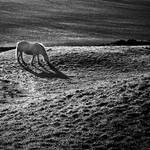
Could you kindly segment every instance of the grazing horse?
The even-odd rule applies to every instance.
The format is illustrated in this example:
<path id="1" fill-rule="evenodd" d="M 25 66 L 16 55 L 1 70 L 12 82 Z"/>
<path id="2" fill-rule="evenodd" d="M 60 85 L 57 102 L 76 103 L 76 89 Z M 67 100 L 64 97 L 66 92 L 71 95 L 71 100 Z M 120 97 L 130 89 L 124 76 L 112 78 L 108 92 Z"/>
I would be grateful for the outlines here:
<path id="1" fill-rule="evenodd" d="M 17 52 L 17 58 L 18 62 L 20 62 L 19 58 L 21 57 L 23 63 L 26 64 L 23 59 L 23 53 L 28 54 L 26 55 L 31 55 L 33 56 L 31 61 L 30 64 L 33 65 L 34 60 L 37 55 L 38 63 L 41 64 L 40 61 L 39 55 L 42 55 L 43 56 L 45 61 L 49 64 L 50 64 L 49 61 L 49 59 L 45 49 L 44 45 L 40 43 L 32 43 L 25 41 L 19 41 L 21 42 L 17 42 L 16 48 Z"/>

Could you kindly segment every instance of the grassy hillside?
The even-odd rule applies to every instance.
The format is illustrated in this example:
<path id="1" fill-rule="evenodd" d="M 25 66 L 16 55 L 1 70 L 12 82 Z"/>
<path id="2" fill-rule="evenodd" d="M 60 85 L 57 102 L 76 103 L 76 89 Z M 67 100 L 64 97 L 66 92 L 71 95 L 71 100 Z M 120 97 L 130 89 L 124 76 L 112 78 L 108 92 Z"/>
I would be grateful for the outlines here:
<path id="1" fill-rule="evenodd" d="M 27 64 L 25 66 L 20 60 L 21 67 L 16 60 L 16 55 L 15 50 L 0 53 L 0 149 L 3 150 L 148 150 L 150 146 L 150 47 L 146 46 L 136 46 L 132 47 L 124 46 L 107 46 L 103 47 L 89 46 L 80 47 L 66 46 L 52 47 L 53 50 L 47 50 L 51 65 L 57 68 L 59 71 L 55 72 L 41 59 L 41 66 L 35 61 L 33 66 L 29 65 L 31 56 L 24 55 L 24 60 Z M 61 72 L 70 78 L 63 79 Z"/>
<path id="2" fill-rule="evenodd" d="M 131 38 L 143 40 L 148 40 L 150 33 L 150 19 L 150 4 L 149 0 L 120 0 L 116 2 L 115 0 L 50 0 L 27 0 L 29 1 L 21 0 L 0 0 L 0 44 L 13 43 L 19 40 L 26 39 L 35 41 L 36 40 L 47 43 L 52 44 L 71 44 L 69 43 L 78 44 L 83 44 L 91 43 L 95 44 L 100 43 L 113 41 L 119 39 L 127 39 Z"/>

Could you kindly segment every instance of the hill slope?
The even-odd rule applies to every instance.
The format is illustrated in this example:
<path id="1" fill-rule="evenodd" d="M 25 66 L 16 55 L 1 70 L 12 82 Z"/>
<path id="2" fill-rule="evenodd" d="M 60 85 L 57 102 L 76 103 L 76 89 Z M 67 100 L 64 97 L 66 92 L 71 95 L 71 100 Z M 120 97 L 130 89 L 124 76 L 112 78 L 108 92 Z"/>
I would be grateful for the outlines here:
<path id="1" fill-rule="evenodd" d="M 36 60 L 33 67 L 29 65 L 22 67 L 17 63 L 14 50 L 6 52 L 0 53 L 0 149 L 38 149 L 77 150 L 75 149 L 108 150 L 117 149 L 132 150 L 137 149 L 144 150 L 149 148 L 150 130 L 150 79 L 149 75 L 150 57 L 150 47 L 118 47 L 108 47 L 53 47 L 53 51 L 47 50 L 51 63 L 61 71 L 67 75 L 70 79 L 65 79 L 60 76 L 60 72 L 55 73 L 43 62 L 45 69 L 37 64 Z M 23 56 L 26 62 L 31 58 L 28 56 Z"/>

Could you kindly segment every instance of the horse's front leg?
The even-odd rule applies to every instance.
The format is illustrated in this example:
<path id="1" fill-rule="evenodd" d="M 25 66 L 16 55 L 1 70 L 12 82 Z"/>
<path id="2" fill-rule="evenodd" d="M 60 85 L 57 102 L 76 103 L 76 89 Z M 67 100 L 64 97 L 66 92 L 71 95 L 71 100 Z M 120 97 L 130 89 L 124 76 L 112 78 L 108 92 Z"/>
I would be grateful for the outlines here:
<path id="1" fill-rule="evenodd" d="M 40 65 L 42 65 L 41 61 L 40 63 L 40 58 L 39 57 L 41 56 L 37 55 L 38 63 Z"/>
<path id="2" fill-rule="evenodd" d="M 34 63 L 33 65 L 35 57 L 35 56 L 34 54 L 30 63 L 30 65 L 32 65 L 33 67 Z"/>

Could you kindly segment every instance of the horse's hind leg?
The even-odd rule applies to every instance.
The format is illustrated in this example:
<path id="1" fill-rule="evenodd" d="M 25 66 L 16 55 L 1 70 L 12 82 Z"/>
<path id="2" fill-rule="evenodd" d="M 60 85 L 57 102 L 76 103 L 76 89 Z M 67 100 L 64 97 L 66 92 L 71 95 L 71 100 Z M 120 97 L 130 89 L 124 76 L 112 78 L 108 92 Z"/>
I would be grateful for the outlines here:
<path id="1" fill-rule="evenodd" d="M 22 52 L 18 51 L 17 54 L 17 59 L 20 64 L 22 60 L 23 63 L 22 56 L 22 54 L 21 56 Z M 20 60 L 20 58 L 21 58 L 21 59 Z"/>
<path id="2" fill-rule="evenodd" d="M 27 65 L 23 59 L 23 53 L 21 51 L 20 56 L 22 61 L 24 65 Z"/>
<path id="3" fill-rule="evenodd" d="M 17 51 L 17 60 L 20 64 L 20 52 Z"/>

